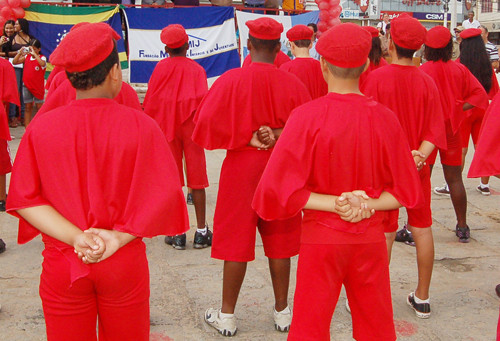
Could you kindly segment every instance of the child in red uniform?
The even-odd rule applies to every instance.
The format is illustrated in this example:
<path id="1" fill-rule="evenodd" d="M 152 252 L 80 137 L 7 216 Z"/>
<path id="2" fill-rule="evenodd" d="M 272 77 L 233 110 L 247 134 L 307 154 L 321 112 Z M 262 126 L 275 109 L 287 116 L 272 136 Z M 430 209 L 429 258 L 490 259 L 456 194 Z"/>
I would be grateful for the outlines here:
<path id="1" fill-rule="evenodd" d="M 253 206 L 263 219 L 283 219 L 291 217 L 304 210 L 292 325 L 288 340 L 329 340 L 331 320 L 343 283 L 351 305 L 353 325 L 353 337 L 357 340 L 395 340 L 387 255 L 383 223 L 384 212 L 377 212 L 369 219 L 361 221 L 345 215 L 346 211 L 339 211 L 345 198 L 354 206 L 352 199 L 358 196 L 367 208 L 379 210 L 395 209 L 401 206 L 414 207 L 423 201 L 417 171 L 400 125 L 393 112 L 360 93 L 358 85 L 359 77 L 368 64 L 368 56 L 371 46 L 371 35 L 358 26 L 353 24 L 341 24 L 324 33 L 315 47 L 321 56 L 322 69 L 330 91 L 326 96 L 296 108 L 287 123 L 265 170 L 255 194 Z M 364 196 L 353 190 L 363 190 L 371 198 L 366 200 Z"/>
<path id="2" fill-rule="evenodd" d="M 205 321 L 226 336 L 234 335 L 237 329 L 234 314 L 236 303 L 245 274 L 247 265 L 255 256 L 256 225 L 261 235 L 265 253 L 268 258 L 275 297 L 274 314 L 276 330 L 287 331 L 291 320 L 291 312 L 287 304 L 290 269 L 290 258 L 299 252 L 300 213 L 288 220 L 268 222 L 262 221 L 251 207 L 254 192 L 271 152 L 271 145 L 258 142 L 257 134 L 262 125 L 275 129 L 270 133 L 277 137 L 294 108 L 310 100 L 309 92 L 297 77 L 276 68 L 273 63 L 280 46 L 279 38 L 284 26 L 269 17 L 246 22 L 250 30 L 248 46 L 254 62 L 247 67 L 228 71 L 215 82 L 201 103 L 194 120 L 196 125 L 193 135 L 193 141 L 207 149 L 228 149 L 222 168 L 214 220 L 214 231 L 211 257 L 224 260 L 222 309 L 208 309 L 205 313 Z"/>
<path id="3" fill-rule="evenodd" d="M 370 64 L 367 70 L 363 72 L 360 78 L 360 87 L 362 85 L 370 73 L 374 70 L 389 64 L 386 61 L 382 56 L 383 56 L 380 37 L 379 38 L 380 32 L 376 27 L 370 26 L 362 26 L 362 28 L 366 30 L 371 34 L 372 38 L 372 47 L 369 54 Z"/>
<path id="4" fill-rule="evenodd" d="M 156 120 L 166 137 L 178 166 L 181 184 L 184 185 L 183 156 L 186 162 L 186 170 L 187 186 L 192 189 L 192 194 L 196 215 L 198 228 L 194 237 L 194 248 L 204 248 L 212 244 L 212 233 L 209 229 L 205 219 L 206 201 L 205 189 L 208 185 L 205 156 L 203 148 L 193 142 L 191 138 L 194 127 L 193 116 L 199 104 L 208 91 L 206 74 L 203 68 L 194 61 L 186 57 L 189 48 L 187 35 L 182 25 L 174 24 L 163 29 L 160 38 L 165 45 L 165 49 L 169 57 L 159 62 L 152 73 L 143 105 L 145 113 Z M 166 236 L 165 242 L 177 249 L 185 249 L 186 243 L 186 234 L 175 236 Z"/>
<path id="5" fill-rule="evenodd" d="M 33 110 L 33 106 L 35 106 L 37 110 L 42 106 L 45 92 L 44 85 L 44 78 L 47 60 L 46 57 L 41 54 L 41 44 L 39 40 L 34 39 L 30 43 L 28 50 L 20 49 L 18 53 L 13 60 L 13 64 L 19 64 L 24 63 L 23 72 L 23 98 L 25 105 L 25 113 L 24 124 L 27 128 L 32 118 Z"/>
<path id="6" fill-rule="evenodd" d="M 442 26 L 436 26 L 427 33 L 425 45 L 425 58 L 428 62 L 422 65 L 421 69 L 434 79 L 440 93 L 441 103 L 445 121 L 447 144 L 447 150 L 439 149 L 441 163 L 446 181 L 448 185 L 457 220 L 456 231 L 461 237 L 459 242 L 469 242 L 470 233 L 466 220 L 467 204 L 467 197 L 462 178 L 462 148 L 460 134 L 460 126 L 466 118 L 466 110 L 474 108 L 485 110 L 488 105 L 488 97 L 482 86 L 466 67 L 459 63 L 451 61 L 453 44 L 450 31 Z M 437 154 L 437 148 L 429 157 L 427 162 L 432 170 Z"/>
<path id="7" fill-rule="evenodd" d="M 446 140 L 444 122 L 440 100 L 440 95 L 432 78 L 413 65 L 412 59 L 414 52 L 420 48 L 424 41 L 427 31 L 417 20 L 406 15 L 402 15 L 391 22 L 391 28 L 389 36 L 389 52 L 392 58 L 392 64 L 371 72 L 363 85 L 363 91 L 367 96 L 371 96 L 377 101 L 385 105 L 396 114 L 405 132 L 411 149 L 419 153 L 414 156 L 416 164 L 424 162 L 436 146 L 442 149 L 446 149 Z M 422 187 L 425 197 L 425 205 L 417 209 L 407 209 L 409 230 L 411 231 L 416 244 L 418 272 L 418 284 L 415 292 L 410 293 L 407 301 L 415 311 L 418 317 L 425 318 L 430 317 L 429 289 L 432 273 L 434 257 L 434 246 L 432 232 L 430 169 L 428 165 L 424 165 L 419 172 Z M 396 235 L 398 211 L 389 213 L 386 230 L 389 258 L 390 260 L 392 245 Z"/>
<path id="8" fill-rule="evenodd" d="M 173 158 L 163 135 L 155 122 L 141 112 L 119 104 L 112 100 L 120 90 L 122 82 L 118 55 L 109 24 L 99 23 L 74 30 L 68 34 L 51 56 L 53 63 L 64 67 L 72 84 L 76 89 L 76 99 L 68 105 L 48 112 L 34 120 L 27 130 L 20 145 L 14 165 L 7 207 L 8 212 L 20 218 L 18 243 L 26 243 L 41 233 L 45 245 L 43 267 L 40 282 L 40 294 L 43 306 L 48 340 L 96 340 L 96 320 L 100 340 L 149 340 L 149 273 L 143 237 L 181 233 L 187 230 L 187 213 Z M 77 49 L 83 40 L 87 43 L 85 50 Z M 59 166 L 54 173 L 54 164 Z"/>
<path id="9" fill-rule="evenodd" d="M 285 63 L 280 66 L 280 69 L 291 73 L 297 76 L 304 84 L 309 91 L 312 99 L 315 99 L 325 95 L 327 92 L 327 85 L 323 77 L 319 61 L 313 58 L 308 54 L 312 46 L 312 36 L 314 32 L 305 25 L 296 25 L 287 31 L 286 35 L 289 40 L 291 48 L 291 51 L 295 58 L 291 61 Z"/>

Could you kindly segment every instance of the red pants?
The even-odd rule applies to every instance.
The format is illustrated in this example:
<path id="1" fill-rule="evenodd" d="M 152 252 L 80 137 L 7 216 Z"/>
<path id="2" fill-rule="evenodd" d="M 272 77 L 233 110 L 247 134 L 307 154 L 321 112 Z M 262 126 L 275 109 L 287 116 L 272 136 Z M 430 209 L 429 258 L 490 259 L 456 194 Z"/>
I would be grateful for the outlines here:
<path id="1" fill-rule="evenodd" d="M 379 340 L 383 341 L 396 340 L 396 336 L 394 327 L 389 275 L 388 256 L 385 242 L 370 244 L 301 244 L 298 263 L 296 288 L 294 301 L 293 318 L 288 340 L 311 341 L 330 340 L 330 325 L 342 286 L 344 284 L 352 313 L 353 337 L 357 340 Z"/>
<path id="2" fill-rule="evenodd" d="M 0 175 L 5 175 L 11 172 L 12 168 L 12 163 L 10 153 L 10 149 L 6 140 L 0 139 Z"/>
<path id="3" fill-rule="evenodd" d="M 454 134 L 450 122 L 446 123 L 447 150 L 439 149 L 440 158 L 442 165 L 453 166 L 461 166 L 462 162 L 462 142 L 460 129 L 456 134 Z M 436 147 L 428 158 L 426 162 L 430 165 L 434 165 L 437 155 L 438 150 Z M 470 131 L 467 135 L 467 146 L 470 133 Z"/>
<path id="4" fill-rule="evenodd" d="M 47 247 L 43 252 L 44 259 L 39 291 L 43 306 L 48 341 L 90 341 L 97 340 L 96 329 L 96 321 L 98 324 L 100 341 L 121 341 L 126 340 L 149 341 L 149 272 L 144 243 L 140 239 L 136 239 L 119 250 L 112 256 L 102 262 L 92 265 L 89 276 L 79 279 L 70 288 L 70 270 L 69 263 L 59 251 L 52 247 Z"/>
<path id="5" fill-rule="evenodd" d="M 467 119 L 463 121 L 460 127 L 460 132 L 462 143 L 462 148 L 468 148 L 470 137 L 472 137 L 473 143 L 475 146 L 478 142 L 480 130 L 485 113 L 485 111 L 477 108 L 472 108 L 472 113 Z"/>

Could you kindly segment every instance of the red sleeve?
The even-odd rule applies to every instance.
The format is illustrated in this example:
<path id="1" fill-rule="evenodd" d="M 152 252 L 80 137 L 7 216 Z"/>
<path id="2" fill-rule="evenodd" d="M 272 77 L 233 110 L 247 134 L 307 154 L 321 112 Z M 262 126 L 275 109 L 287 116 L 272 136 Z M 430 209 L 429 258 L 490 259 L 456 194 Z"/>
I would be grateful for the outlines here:
<path id="1" fill-rule="evenodd" d="M 122 82 L 122 87 L 118 95 L 114 99 L 117 103 L 122 104 L 136 110 L 142 111 L 142 108 L 137 94 L 135 90 L 128 84 L 124 82 Z"/>
<path id="2" fill-rule="evenodd" d="M 274 61 L 274 65 L 279 68 L 281 65 L 287 62 L 291 61 L 291 60 L 288 55 L 287 55 L 283 52 L 280 50 L 277 54 Z"/>
<path id="3" fill-rule="evenodd" d="M 48 77 L 45 85 L 45 89 L 48 91 L 54 78 L 57 74 L 65 70 L 64 69 L 64 68 L 60 66 L 55 66 L 53 70 L 50 73 L 49 77 Z"/>
<path id="4" fill-rule="evenodd" d="M 15 74 L 13 66 L 9 62 L 2 58 L 0 61 L 0 129 L 0 139 L 11 141 L 11 136 L 8 123 L 8 116 L 5 110 L 4 103 L 13 103 L 19 106 L 19 95 L 17 89 L 17 83 Z"/>
<path id="5" fill-rule="evenodd" d="M 436 146 L 436 148 L 447 149 L 447 145 L 445 123 L 439 92 L 434 82 L 430 76 L 426 75 L 429 81 L 428 88 L 428 93 L 424 125 L 422 140 L 430 142 Z"/>
<path id="6" fill-rule="evenodd" d="M 76 98 L 76 90 L 72 86 L 69 80 L 67 79 L 59 85 L 49 96 L 47 96 L 45 101 L 35 116 L 34 119 L 51 110 L 64 106 L 68 104 Z M 51 84 L 54 85 L 55 81 Z"/>

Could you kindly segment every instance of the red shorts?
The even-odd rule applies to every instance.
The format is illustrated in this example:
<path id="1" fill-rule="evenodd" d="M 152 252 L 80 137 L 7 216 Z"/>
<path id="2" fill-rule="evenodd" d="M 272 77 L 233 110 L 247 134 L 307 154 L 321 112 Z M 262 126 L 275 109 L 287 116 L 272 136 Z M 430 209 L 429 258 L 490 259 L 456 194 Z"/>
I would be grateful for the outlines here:
<path id="1" fill-rule="evenodd" d="M 252 261 L 255 257 L 256 226 L 262 238 L 265 254 L 268 258 L 288 258 L 297 255 L 300 247 L 301 213 L 291 219 L 276 221 L 263 221 L 251 207 L 254 193 L 272 151 L 261 151 L 253 149 L 238 151 L 228 151 L 222 166 L 217 200 L 214 218 L 212 250 L 211 254 L 213 258 L 229 261 L 242 262 Z"/>
<path id="2" fill-rule="evenodd" d="M 183 157 L 184 155 L 186 166 L 187 187 L 194 189 L 201 189 L 209 186 L 207 175 L 205 154 L 203 148 L 193 142 L 191 138 L 194 128 L 194 124 L 192 119 L 187 119 L 176 132 L 176 136 L 169 144 L 179 171 L 181 185 L 184 186 Z"/>
<path id="3" fill-rule="evenodd" d="M 53 247 L 47 247 L 43 252 L 44 258 L 39 290 L 42 301 L 46 325 L 47 339 L 51 341 L 88 341 L 97 340 L 96 329 L 96 322 L 98 322 L 99 340 L 110 341 L 129 340 L 148 341 L 150 324 L 149 313 L 149 272 L 144 243 L 139 238 L 119 249 L 112 257 L 90 266 L 90 275 L 76 280 L 70 288 L 70 265 L 62 253 Z"/>
<path id="4" fill-rule="evenodd" d="M 453 134 L 452 128 L 449 122 L 446 125 L 447 150 L 439 149 L 440 160 L 442 165 L 453 166 L 461 166 L 462 162 L 462 142 L 460 129 L 456 134 Z M 426 161 L 430 165 L 434 165 L 436 158 L 438 149 L 436 147 Z"/>
<path id="5" fill-rule="evenodd" d="M 424 204 L 418 208 L 414 209 L 407 209 L 408 223 L 411 226 L 419 228 L 426 228 L 432 226 L 431 197 L 431 193 L 430 170 L 429 166 L 424 166 L 419 172 L 424 198 Z M 384 221 L 384 232 L 389 233 L 397 231 L 398 225 L 399 210 L 387 211 L 387 215 Z"/>
<path id="6" fill-rule="evenodd" d="M 0 139 L 0 175 L 4 175 L 10 173 L 12 169 L 12 163 L 10 153 L 10 149 L 6 140 Z"/>
<path id="7" fill-rule="evenodd" d="M 388 258 L 386 244 L 383 240 L 382 242 L 370 244 L 301 244 L 298 263 L 296 287 L 294 300 L 293 317 L 288 340 L 313 341 L 330 340 L 330 327 L 332 318 L 343 283 L 344 284 L 352 313 L 353 337 L 357 340 L 396 340 L 390 287 Z"/>
<path id="8" fill-rule="evenodd" d="M 473 143 L 475 146 L 478 142 L 480 130 L 482 123 L 484 117 L 485 111 L 477 108 L 472 108 L 472 114 L 467 119 L 463 121 L 460 127 L 460 131 L 461 137 L 462 148 L 468 148 L 469 144 L 470 137 L 472 136 Z"/>

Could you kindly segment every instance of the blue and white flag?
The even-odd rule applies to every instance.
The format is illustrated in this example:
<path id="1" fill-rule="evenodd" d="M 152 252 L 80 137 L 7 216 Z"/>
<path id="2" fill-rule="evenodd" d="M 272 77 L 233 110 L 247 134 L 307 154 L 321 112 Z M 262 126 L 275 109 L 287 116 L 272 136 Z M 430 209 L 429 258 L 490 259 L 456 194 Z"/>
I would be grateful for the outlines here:
<path id="1" fill-rule="evenodd" d="M 228 70 L 240 66 L 235 30 L 234 11 L 233 7 L 199 7 L 195 8 L 125 8 L 129 29 L 129 39 L 130 83 L 147 83 L 158 61 L 166 57 L 165 46 L 160 39 L 161 30 L 170 24 L 180 24 L 185 28 L 189 38 L 189 48 L 187 57 L 196 61 L 205 69 L 208 78 L 216 77 Z"/>

